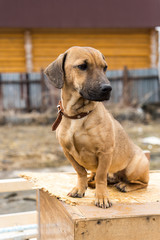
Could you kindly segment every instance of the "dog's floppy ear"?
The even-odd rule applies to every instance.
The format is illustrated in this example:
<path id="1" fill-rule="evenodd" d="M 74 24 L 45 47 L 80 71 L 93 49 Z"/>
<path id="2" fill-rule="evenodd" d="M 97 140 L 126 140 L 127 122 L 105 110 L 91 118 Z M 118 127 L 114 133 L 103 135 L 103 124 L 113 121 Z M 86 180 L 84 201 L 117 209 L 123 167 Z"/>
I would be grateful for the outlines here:
<path id="1" fill-rule="evenodd" d="M 53 85 L 57 88 L 61 89 L 63 87 L 64 81 L 64 74 L 65 76 L 64 67 L 65 61 L 67 54 L 68 53 L 63 53 L 65 54 L 62 54 L 53 62 L 46 68 L 44 72 L 47 76 Z"/>

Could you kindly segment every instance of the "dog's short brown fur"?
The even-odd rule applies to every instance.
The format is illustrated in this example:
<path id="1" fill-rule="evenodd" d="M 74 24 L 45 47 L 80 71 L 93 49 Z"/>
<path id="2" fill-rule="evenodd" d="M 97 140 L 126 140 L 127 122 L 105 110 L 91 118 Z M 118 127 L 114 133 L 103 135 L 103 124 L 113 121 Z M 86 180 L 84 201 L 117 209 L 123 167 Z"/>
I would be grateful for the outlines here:
<path id="1" fill-rule="evenodd" d="M 147 186 L 149 179 L 149 162 L 142 150 L 131 141 L 121 126 L 111 115 L 105 108 L 101 101 L 109 100 L 111 88 L 110 84 L 106 76 L 106 70 L 107 66 L 103 55 L 98 50 L 87 47 L 73 47 L 62 54 L 52 63 L 46 68 L 45 73 L 56 88 L 61 88 L 61 97 L 64 111 L 67 115 L 72 116 L 84 112 L 93 111 L 84 117 L 78 120 L 66 118 L 64 115 L 60 124 L 57 130 L 57 137 L 61 145 L 66 156 L 72 164 L 76 171 L 78 176 L 78 180 L 77 184 L 68 195 L 72 197 L 83 197 L 87 187 L 94 178 L 96 183 L 96 193 L 95 204 L 100 207 L 107 208 L 111 206 L 108 194 L 107 185 L 107 174 L 113 174 L 108 179 L 111 183 L 116 183 L 116 187 L 121 191 L 126 192 L 142 188 Z M 86 169 L 92 172 L 89 182 L 87 179 L 87 173 Z"/>

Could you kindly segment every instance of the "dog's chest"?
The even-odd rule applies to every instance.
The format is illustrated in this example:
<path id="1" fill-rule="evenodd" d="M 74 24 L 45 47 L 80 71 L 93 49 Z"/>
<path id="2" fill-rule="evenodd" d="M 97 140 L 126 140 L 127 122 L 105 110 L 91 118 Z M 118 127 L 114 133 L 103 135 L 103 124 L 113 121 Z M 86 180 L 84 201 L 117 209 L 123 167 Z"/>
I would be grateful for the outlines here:
<path id="1" fill-rule="evenodd" d="M 91 137 L 91 132 L 90 132 L 85 128 L 82 120 L 78 120 L 78 124 L 77 121 L 72 121 L 72 122 L 68 128 L 61 128 L 58 133 L 58 138 L 60 143 L 65 151 L 69 152 L 69 153 L 79 164 L 88 169 L 92 170 L 97 168 L 97 164 L 96 151 L 95 143 L 93 143 L 94 139 L 94 138 Z"/>

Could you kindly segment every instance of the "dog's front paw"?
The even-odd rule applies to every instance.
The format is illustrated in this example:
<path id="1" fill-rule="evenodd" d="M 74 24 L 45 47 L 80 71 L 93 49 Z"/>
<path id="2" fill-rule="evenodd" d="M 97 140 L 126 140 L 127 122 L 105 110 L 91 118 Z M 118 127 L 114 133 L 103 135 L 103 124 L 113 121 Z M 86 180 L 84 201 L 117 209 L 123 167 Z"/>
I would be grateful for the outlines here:
<path id="1" fill-rule="evenodd" d="M 104 196 L 99 198 L 97 196 L 95 200 L 95 204 L 97 207 L 104 208 L 108 208 L 112 206 L 112 204 L 108 198 L 109 197 Z"/>
<path id="2" fill-rule="evenodd" d="M 99 188 L 96 189 L 96 193 L 95 204 L 97 207 L 104 208 L 108 208 L 112 206 L 112 204 L 109 199 L 108 194 L 107 188 L 105 187 L 101 189 Z"/>
<path id="3" fill-rule="evenodd" d="M 85 190 L 81 189 L 77 187 L 74 187 L 71 192 L 68 193 L 67 196 L 76 198 L 80 198 L 84 197 L 85 193 Z"/>

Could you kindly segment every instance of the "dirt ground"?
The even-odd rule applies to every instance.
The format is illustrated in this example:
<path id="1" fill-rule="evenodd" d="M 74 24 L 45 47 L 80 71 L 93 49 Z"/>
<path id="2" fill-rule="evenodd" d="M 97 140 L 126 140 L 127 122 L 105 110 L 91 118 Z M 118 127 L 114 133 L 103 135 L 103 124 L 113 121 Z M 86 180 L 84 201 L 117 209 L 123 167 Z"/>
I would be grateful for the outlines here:
<path id="1" fill-rule="evenodd" d="M 17 126 L 5 125 L 0 127 L 0 168 L 1 172 L 0 174 L 0 178 L 4 177 L 4 172 L 7 178 L 7 171 L 30 169 L 35 169 L 52 168 L 64 166 L 70 165 L 68 161 L 64 156 L 61 148 L 56 138 L 55 132 L 51 131 L 51 125 L 43 126 L 38 126 L 34 125 L 28 126 Z M 142 149 L 151 151 L 151 169 L 160 169 L 160 145 L 146 144 L 143 143 L 143 139 L 152 136 L 160 138 L 160 123 L 156 122 L 151 123 L 146 125 L 138 123 L 134 123 L 129 121 L 121 123 L 125 129 L 130 136 L 136 144 L 140 146 Z"/>
<path id="2" fill-rule="evenodd" d="M 48 172 L 52 171 L 72 171 L 73 169 L 70 165 L 68 161 L 63 154 L 62 150 L 56 139 L 55 132 L 51 132 L 51 125 L 37 126 L 38 125 L 19 126 L 5 125 L 0 127 L 0 179 L 7 178 L 18 177 L 19 174 L 25 170 Z M 126 121 L 122 123 L 122 124 L 125 129 L 135 143 L 139 145 L 142 149 L 151 151 L 151 169 L 160 169 L 160 144 L 143 143 L 143 139 L 147 137 L 155 137 L 160 138 L 160 123 L 156 122 L 152 122 L 146 125 L 139 123 L 135 123 L 130 121 Z M 6 193 L 0 194 L 0 214 L 5 213 L 11 213 L 15 212 L 32 210 L 36 209 L 36 195 L 35 191 L 26 192 Z"/>
<path id="3" fill-rule="evenodd" d="M 52 167 L 57 167 L 68 164 L 68 161 L 64 157 L 62 150 L 56 139 L 55 132 L 51 132 L 51 126 L 2 126 L 0 129 L 0 167 L 2 171 L 6 171 L 22 169 L 30 169 Z"/>

